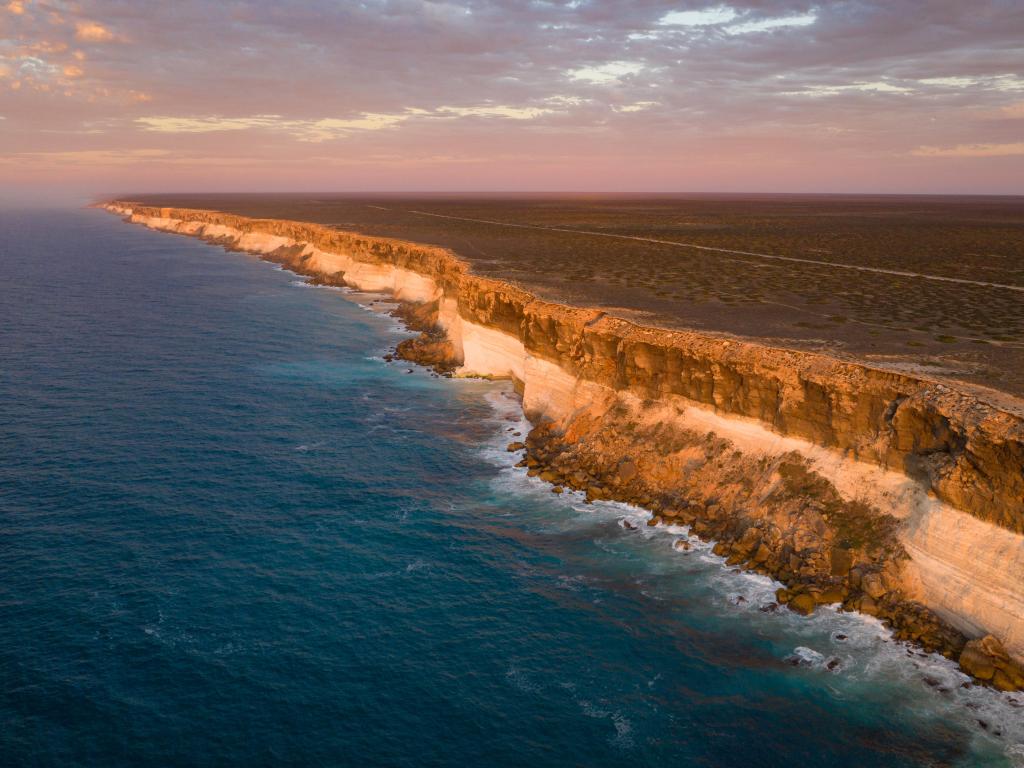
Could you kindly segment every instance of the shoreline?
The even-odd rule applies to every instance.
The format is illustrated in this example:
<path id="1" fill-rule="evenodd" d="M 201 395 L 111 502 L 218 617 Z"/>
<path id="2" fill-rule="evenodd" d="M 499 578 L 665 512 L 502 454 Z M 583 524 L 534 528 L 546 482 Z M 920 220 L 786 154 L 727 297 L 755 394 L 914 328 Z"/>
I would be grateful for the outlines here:
<path id="1" fill-rule="evenodd" d="M 102 207 L 150 228 L 195 236 L 274 261 L 317 282 L 391 294 L 403 307 L 397 315 L 422 336 L 400 350 L 402 357 L 463 375 L 513 379 L 534 429 L 514 451 L 524 450 L 527 470 L 561 488 L 585 491 L 588 498 L 624 501 L 652 510 L 652 523 L 682 523 L 717 542 L 716 551 L 737 566 L 775 577 L 787 585 L 778 598 L 802 614 L 834 602 L 889 621 L 898 637 L 956 659 L 972 676 L 1005 691 L 1024 687 L 1024 674 L 1014 660 L 1024 658 L 1024 480 L 1024 427 L 1017 417 L 947 385 L 825 358 L 694 333 L 642 327 L 600 312 L 547 303 L 504 281 L 474 276 L 456 255 L 444 249 L 345 233 L 302 222 L 255 220 L 210 211 L 146 208 L 113 201 Z"/>

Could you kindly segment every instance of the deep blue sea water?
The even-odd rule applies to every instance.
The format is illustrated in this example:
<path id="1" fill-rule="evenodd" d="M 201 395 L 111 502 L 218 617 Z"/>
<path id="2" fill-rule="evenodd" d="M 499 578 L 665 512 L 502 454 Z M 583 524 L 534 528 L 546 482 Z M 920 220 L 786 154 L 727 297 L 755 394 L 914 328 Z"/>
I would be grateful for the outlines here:
<path id="1" fill-rule="evenodd" d="M 515 468 L 503 447 L 522 426 L 514 394 L 502 384 L 445 380 L 380 358 L 403 334 L 373 297 L 314 287 L 255 258 L 125 224 L 104 212 L 86 211 L 0 212 L 0 764 L 7 766 L 262 765 L 387 766 L 832 766 L 1007 765 L 1022 751 L 1024 712 L 1011 697 L 965 688 L 951 664 L 905 650 L 872 621 L 823 611 L 811 619 L 761 612 L 774 587 L 768 580 L 733 573 L 702 547 L 687 555 L 672 551 L 670 532 L 625 531 L 618 519 L 640 511 L 557 496 Z"/>

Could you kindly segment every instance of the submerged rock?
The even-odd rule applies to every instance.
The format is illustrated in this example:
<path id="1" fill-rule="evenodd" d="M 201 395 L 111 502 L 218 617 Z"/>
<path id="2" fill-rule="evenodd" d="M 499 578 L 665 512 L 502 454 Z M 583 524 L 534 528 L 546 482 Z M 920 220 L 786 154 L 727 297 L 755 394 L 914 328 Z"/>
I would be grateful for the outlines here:
<path id="1" fill-rule="evenodd" d="M 801 646 L 794 649 L 793 653 L 786 657 L 785 661 L 794 666 L 815 666 L 820 664 L 824 661 L 824 657 L 819 653 L 810 648 Z"/>

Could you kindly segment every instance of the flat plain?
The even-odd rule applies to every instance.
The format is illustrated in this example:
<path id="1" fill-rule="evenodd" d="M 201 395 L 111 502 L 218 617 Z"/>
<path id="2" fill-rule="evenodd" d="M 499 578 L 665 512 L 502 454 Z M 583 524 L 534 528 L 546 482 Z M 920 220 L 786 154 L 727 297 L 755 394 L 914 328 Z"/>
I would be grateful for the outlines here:
<path id="1" fill-rule="evenodd" d="M 600 308 L 639 323 L 753 339 L 776 346 L 809 350 L 994 390 L 990 395 L 1024 395 L 1024 197 L 854 196 L 842 195 L 505 196 L 265 194 L 197 195 L 165 194 L 124 196 L 148 205 L 212 209 L 253 217 L 311 221 L 340 229 L 449 247 L 470 263 L 475 272 L 511 281 L 548 300 Z"/>

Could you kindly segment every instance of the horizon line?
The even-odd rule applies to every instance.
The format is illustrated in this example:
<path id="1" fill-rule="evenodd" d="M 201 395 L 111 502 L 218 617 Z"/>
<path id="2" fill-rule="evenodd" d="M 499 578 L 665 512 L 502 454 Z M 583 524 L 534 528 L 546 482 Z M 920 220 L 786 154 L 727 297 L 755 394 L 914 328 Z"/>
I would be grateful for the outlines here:
<path id="1" fill-rule="evenodd" d="M 553 197 L 558 196 L 581 197 L 676 197 L 699 196 L 737 197 L 746 196 L 798 197 L 809 196 L 834 197 L 931 197 L 1024 198 L 1024 192 L 924 192 L 804 191 L 700 191 L 694 190 L 682 191 L 562 190 L 542 190 L 520 189 L 511 190 L 466 188 L 454 190 L 407 190 L 399 189 L 377 190 L 247 190 L 213 191 L 191 190 L 164 190 L 115 193 L 96 197 L 103 200 L 122 199 L 134 196 L 172 195 L 207 196 L 262 196 L 266 195 L 289 196 L 321 195 L 352 196 L 453 196 L 468 195 Z"/>

